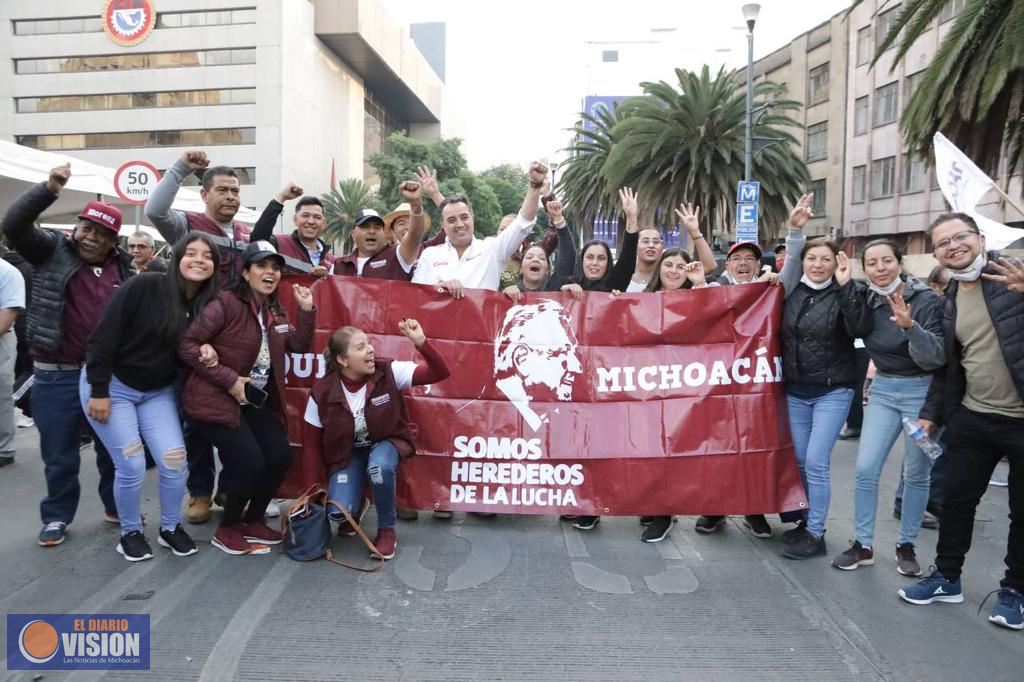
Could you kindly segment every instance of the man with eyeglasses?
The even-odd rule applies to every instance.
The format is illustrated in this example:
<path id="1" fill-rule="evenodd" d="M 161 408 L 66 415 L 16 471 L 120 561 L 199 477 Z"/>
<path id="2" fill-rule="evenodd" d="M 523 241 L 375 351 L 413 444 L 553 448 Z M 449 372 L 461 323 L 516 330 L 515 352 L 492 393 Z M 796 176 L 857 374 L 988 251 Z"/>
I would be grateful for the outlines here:
<path id="1" fill-rule="evenodd" d="M 139 229 L 129 237 L 127 244 L 128 250 L 132 257 L 132 265 L 138 273 L 150 272 L 167 273 L 167 263 L 163 259 L 155 258 L 155 244 L 151 235 Z"/>
<path id="2" fill-rule="evenodd" d="M 728 249 L 724 273 L 716 280 L 723 286 L 727 285 L 744 284 L 757 281 L 762 282 L 775 282 L 778 278 L 776 273 L 767 272 L 763 274 L 760 273 L 762 252 L 759 246 L 752 242 L 737 242 Z"/>
<path id="3" fill-rule="evenodd" d="M 936 260 L 949 271 L 952 279 L 947 287 L 943 325 L 948 366 L 936 373 L 918 423 L 933 435 L 939 426 L 945 426 L 947 472 L 934 573 L 915 584 L 899 590 L 899 596 L 910 603 L 963 602 L 960 574 L 971 543 L 976 508 L 1000 459 L 1005 456 L 1010 464 L 1009 487 L 1010 524 L 1005 575 L 989 620 L 999 626 L 1024 631 L 1024 262 L 985 252 L 985 239 L 971 215 L 949 212 L 938 217 L 928 229 Z"/>

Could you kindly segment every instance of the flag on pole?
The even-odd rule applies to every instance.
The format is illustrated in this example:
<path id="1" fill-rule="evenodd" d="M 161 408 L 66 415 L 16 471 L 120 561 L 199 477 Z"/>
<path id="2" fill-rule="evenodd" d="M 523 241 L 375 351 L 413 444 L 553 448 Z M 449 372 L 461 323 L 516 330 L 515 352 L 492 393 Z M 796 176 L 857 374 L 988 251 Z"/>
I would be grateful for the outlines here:
<path id="1" fill-rule="evenodd" d="M 336 171 L 335 164 L 335 160 L 333 157 L 332 159 L 330 177 L 330 188 L 334 189 L 337 184 Z"/>
<path id="2" fill-rule="evenodd" d="M 1001 224 L 978 213 L 976 208 L 983 196 L 997 185 L 976 164 L 942 134 L 936 131 L 933 139 L 936 175 L 942 193 L 954 211 L 966 213 L 974 218 L 986 239 L 986 248 L 999 250 L 1024 237 L 1024 229 L 1014 228 Z"/>

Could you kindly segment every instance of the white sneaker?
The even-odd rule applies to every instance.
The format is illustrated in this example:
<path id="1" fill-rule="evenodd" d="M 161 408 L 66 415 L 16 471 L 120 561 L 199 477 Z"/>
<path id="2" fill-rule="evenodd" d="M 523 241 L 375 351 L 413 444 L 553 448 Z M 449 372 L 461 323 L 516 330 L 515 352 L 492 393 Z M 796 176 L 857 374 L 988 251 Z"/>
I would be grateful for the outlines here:
<path id="1" fill-rule="evenodd" d="M 17 422 L 17 428 L 30 428 L 34 427 L 34 419 L 26 416 L 19 411 L 19 416 Z"/>
<path id="2" fill-rule="evenodd" d="M 286 500 L 279 498 L 275 498 L 269 503 L 265 512 L 265 516 L 268 518 L 276 518 L 280 516 L 280 510 L 279 505 Z"/>

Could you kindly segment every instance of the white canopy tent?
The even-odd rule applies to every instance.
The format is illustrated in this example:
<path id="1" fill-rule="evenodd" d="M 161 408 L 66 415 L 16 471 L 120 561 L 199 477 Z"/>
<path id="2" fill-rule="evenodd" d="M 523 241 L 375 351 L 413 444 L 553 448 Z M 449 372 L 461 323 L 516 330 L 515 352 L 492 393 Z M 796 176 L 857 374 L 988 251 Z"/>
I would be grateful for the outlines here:
<path id="1" fill-rule="evenodd" d="M 116 170 L 81 160 L 68 155 L 43 151 L 9 142 L 0 140 L 0 210 L 5 210 L 15 199 L 32 185 L 47 179 L 51 169 L 67 162 L 71 164 L 72 176 L 58 199 L 43 215 L 41 221 L 49 226 L 72 225 L 83 206 L 89 201 L 98 197 L 122 210 L 124 218 L 121 235 L 129 235 L 135 231 L 135 205 L 125 203 L 116 194 L 113 181 Z M 180 188 L 172 208 L 202 213 L 205 207 L 198 191 L 188 188 Z M 253 225 L 258 219 L 259 213 L 242 206 L 235 219 Z M 156 230 L 144 222 L 145 218 L 140 209 L 140 228 L 160 239 Z"/>

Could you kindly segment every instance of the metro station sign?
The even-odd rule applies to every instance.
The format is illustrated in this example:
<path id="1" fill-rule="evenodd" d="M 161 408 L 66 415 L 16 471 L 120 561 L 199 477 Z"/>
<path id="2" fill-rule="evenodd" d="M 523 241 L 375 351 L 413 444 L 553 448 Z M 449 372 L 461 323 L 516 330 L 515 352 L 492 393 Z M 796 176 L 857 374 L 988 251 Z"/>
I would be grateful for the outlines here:
<path id="1" fill-rule="evenodd" d="M 103 21 L 104 30 L 110 40 L 120 46 L 129 47 L 137 45 L 146 40 L 154 29 L 156 20 L 156 12 L 153 0 L 106 0 Z"/>

